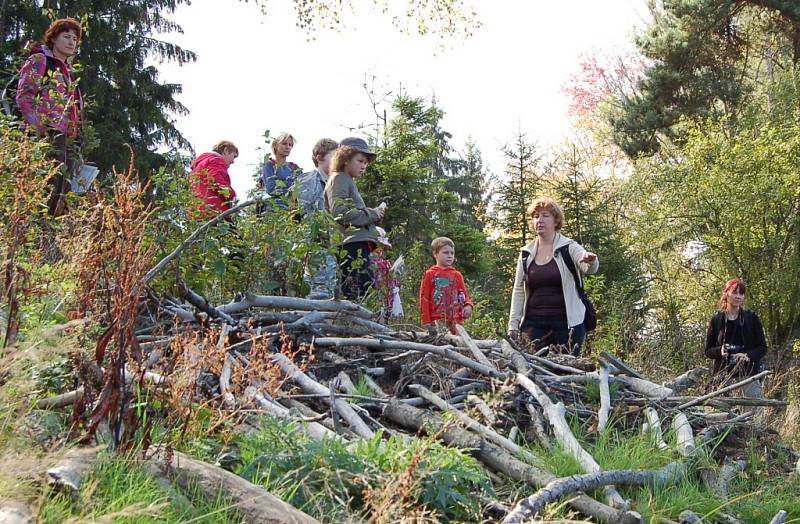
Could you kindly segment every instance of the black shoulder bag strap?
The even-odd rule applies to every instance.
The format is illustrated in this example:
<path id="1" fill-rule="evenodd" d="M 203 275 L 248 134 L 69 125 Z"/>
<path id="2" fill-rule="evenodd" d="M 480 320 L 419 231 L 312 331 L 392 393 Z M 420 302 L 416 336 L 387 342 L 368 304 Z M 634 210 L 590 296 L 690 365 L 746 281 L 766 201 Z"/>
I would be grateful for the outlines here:
<path id="1" fill-rule="evenodd" d="M 557 251 L 563 259 L 564 263 L 572 275 L 575 281 L 579 296 L 582 299 L 586 298 L 586 294 L 584 290 L 582 280 L 578 274 L 576 267 L 569 253 L 569 244 L 557 249 Z"/>

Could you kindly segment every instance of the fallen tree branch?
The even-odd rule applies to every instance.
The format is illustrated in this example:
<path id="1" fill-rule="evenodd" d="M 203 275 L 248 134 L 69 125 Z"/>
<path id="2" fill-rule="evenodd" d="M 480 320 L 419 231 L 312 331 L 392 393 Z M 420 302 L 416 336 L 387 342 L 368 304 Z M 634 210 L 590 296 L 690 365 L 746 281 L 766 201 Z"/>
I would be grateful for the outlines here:
<path id="1" fill-rule="evenodd" d="M 311 311 L 348 313 L 362 319 L 371 320 L 375 315 L 367 309 L 353 302 L 342 300 L 314 300 L 295 297 L 258 295 L 247 293 L 243 299 L 220 306 L 216 309 L 222 312 L 232 314 L 254 307 L 265 308 Z"/>
<path id="2" fill-rule="evenodd" d="M 162 451 L 156 458 L 159 465 L 185 489 L 199 489 L 212 501 L 220 497 L 232 504 L 231 509 L 237 512 L 244 522 L 256 524 L 320 524 L 317 520 L 281 500 L 264 489 L 249 482 L 243 478 L 221 468 L 191 458 L 177 451 L 169 453 Z"/>
<path id="3" fill-rule="evenodd" d="M 599 377 L 600 405 L 598 413 L 598 420 L 597 429 L 598 433 L 602 433 L 606 427 L 608 421 L 611 408 L 611 398 L 609 386 L 609 369 L 607 365 L 602 365 Z"/>
<path id="4" fill-rule="evenodd" d="M 678 406 L 675 410 L 683 410 L 689 407 L 700 404 L 706 400 L 711 399 L 732 390 L 740 387 L 765 376 L 771 374 L 771 371 L 766 370 L 736 383 L 719 389 L 713 392 L 694 399 Z"/>
<path id="5" fill-rule="evenodd" d="M 470 351 L 477 361 L 487 367 L 496 369 L 496 366 L 491 362 L 477 345 L 473 341 L 469 334 L 463 326 L 459 324 L 456 324 L 456 329 L 463 343 Z"/>
<path id="6" fill-rule="evenodd" d="M 619 470 L 603 471 L 586 475 L 576 475 L 564 478 L 560 478 L 549 483 L 535 494 L 520 501 L 514 509 L 502 520 L 503 524 L 520 524 L 543 510 L 546 505 L 564 496 L 577 491 L 590 491 L 604 486 L 615 485 L 632 485 L 636 486 L 651 485 L 662 485 L 676 482 L 685 476 L 686 468 L 683 463 L 673 462 L 661 468 L 653 470 Z"/>
<path id="7" fill-rule="evenodd" d="M 462 366 L 467 367 L 481 374 L 500 379 L 505 379 L 507 375 L 492 367 L 488 367 L 469 358 L 456 351 L 450 346 L 437 346 L 429 344 L 401 341 L 393 341 L 382 339 L 358 338 L 345 338 L 325 337 L 315 339 L 313 344 L 321 346 L 347 347 L 362 346 L 371 349 L 381 349 L 385 350 L 392 349 L 407 351 L 412 350 L 435 354 L 446 358 Z"/>

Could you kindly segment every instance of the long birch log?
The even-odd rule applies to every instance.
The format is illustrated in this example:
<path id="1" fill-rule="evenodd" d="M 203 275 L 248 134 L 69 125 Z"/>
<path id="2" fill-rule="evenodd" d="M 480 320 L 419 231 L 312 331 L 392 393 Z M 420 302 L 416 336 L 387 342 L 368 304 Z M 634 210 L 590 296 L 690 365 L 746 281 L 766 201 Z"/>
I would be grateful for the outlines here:
<path id="1" fill-rule="evenodd" d="M 463 343 L 470 351 L 477 361 L 489 368 L 496 368 L 493 363 L 489 360 L 479 347 L 474 343 L 470 335 L 462 325 L 456 323 L 456 329 Z"/>
<path id="2" fill-rule="evenodd" d="M 660 418 L 656 410 L 650 407 L 649 407 L 644 410 L 645 417 L 647 418 L 646 429 L 651 435 L 654 442 L 659 449 L 666 449 L 669 447 L 663 439 L 663 435 Z"/>
<path id="3" fill-rule="evenodd" d="M 606 427 L 608 421 L 611 408 L 611 398 L 609 386 L 609 366 L 603 365 L 600 370 L 599 379 L 600 403 L 598 414 L 598 420 L 597 429 L 598 433 L 602 433 Z"/>
<path id="4" fill-rule="evenodd" d="M 320 524 L 317 520 L 288 504 L 259 486 L 254 485 L 243 478 L 221 468 L 191 458 L 174 450 L 169 457 L 162 451 L 155 460 L 185 489 L 200 489 L 207 497 L 214 499 L 221 497 L 231 503 L 231 509 L 237 512 L 244 522 L 256 524 Z"/>
<path id="5" fill-rule="evenodd" d="M 371 349 L 391 350 L 391 349 L 407 351 L 412 350 L 439 355 L 460 365 L 487 376 L 503 380 L 507 378 L 506 374 L 492 367 L 488 367 L 459 353 L 451 346 L 437 346 L 429 344 L 401 341 L 393 341 L 382 339 L 321 337 L 314 340 L 314 345 L 340 347 L 361 346 Z"/>
<path id="6" fill-rule="evenodd" d="M 376 316 L 367 309 L 353 302 L 345 300 L 314 300 L 294 297 L 259 295 L 248 293 L 243 299 L 216 307 L 219 311 L 230 314 L 239 312 L 253 307 L 310 311 L 335 312 L 345 312 L 360 318 L 371 320 Z"/>
<path id="7" fill-rule="evenodd" d="M 74 448 L 68 451 L 60 461 L 46 472 L 46 478 L 48 485 L 67 490 L 73 498 L 79 493 L 83 480 L 92 470 L 100 452 L 106 448 L 101 445 L 87 448 Z"/>
<path id="8" fill-rule="evenodd" d="M 571 431 L 564 416 L 564 405 L 560 402 L 555 404 L 550 399 L 539 387 L 526 376 L 518 373 L 516 378 L 518 384 L 531 393 L 543 409 L 545 415 L 553 428 L 554 435 L 561 444 L 564 450 L 571 454 L 578 462 L 586 473 L 592 474 L 600 472 L 600 466 L 590 454 L 584 450 Z M 613 486 L 604 486 L 604 493 L 612 507 L 622 508 L 627 507 L 627 503 Z"/>
<path id="9" fill-rule="evenodd" d="M 422 385 L 414 384 L 407 387 L 418 395 L 425 399 L 442 411 L 452 413 L 459 422 L 469 429 L 476 432 L 491 442 L 518 456 L 523 457 L 530 462 L 540 462 L 540 460 L 534 455 L 493 430 L 479 423 L 467 415 L 452 406 Z"/>
<path id="10" fill-rule="evenodd" d="M 738 388 L 765 376 L 771 374 L 771 371 L 766 370 L 740 381 L 736 383 L 719 389 L 715 391 L 682 404 L 675 409 L 679 410 L 683 410 L 689 407 L 700 404 L 706 400 L 716 397 L 734 389 Z"/>
<path id="11" fill-rule="evenodd" d="M 509 360 L 514 370 L 518 372 L 527 374 L 529 367 L 527 362 L 523 355 L 518 351 L 506 340 L 502 340 L 500 347 L 501 352 L 504 357 Z"/>
<path id="12" fill-rule="evenodd" d="M 661 468 L 653 470 L 614 470 L 585 475 L 576 475 L 564 478 L 560 478 L 549 483 L 532 496 L 522 499 L 503 521 L 503 524 L 519 524 L 533 517 L 544 509 L 546 505 L 557 500 L 562 497 L 578 491 L 590 491 L 604 486 L 615 485 L 632 485 L 636 486 L 651 485 L 661 485 L 675 483 L 685 475 L 686 469 L 684 463 L 672 462 Z"/>
<path id="13" fill-rule="evenodd" d="M 293 420 L 297 420 L 292 415 L 290 410 L 281 405 L 276 402 L 268 400 L 264 395 L 258 392 L 253 387 L 248 387 L 244 395 L 250 395 L 257 403 L 259 407 L 273 417 Z M 334 439 L 341 438 L 335 433 L 317 422 L 303 422 L 306 426 L 307 433 L 313 440 L 320 441 L 324 439 Z"/>
<path id="14" fill-rule="evenodd" d="M 300 386 L 302 390 L 306 392 L 330 396 L 331 392 L 330 389 L 315 381 L 296 367 L 285 355 L 279 353 L 272 356 L 272 361 L 277 364 L 285 375 L 296 382 Z M 366 424 L 349 404 L 341 398 L 335 398 L 333 402 L 334 408 L 348 423 L 353 431 L 362 438 L 367 439 L 373 438 L 375 434 Z"/>
<path id="15" fill-rule="evenodd" d="M 688 457 L 693 453 L 696 448 L 692 428 L 685 414 L 681 413 L 678 413 L 673 416 L 672 426 L 676 434 L 676 445 L 679 453 L 684 457 Z"/>
<path id="16" fill-rule="evenodd" d="M 484 441 L 478 436 L 451 424 L 445 424 L 441 418 L 429 412 L 392 400 L 384 407 L 383 416 L 400 425 L 416 431 L 422 431 L 441 439 L 447 444 L 469 451 L 477 459 L 491 469 L 505 474 L 515 480 L 525 482 L 530 485 L 539 488 L 558 478 L 550 473 L 520 461 L 499 447 Z M 599 522 L 609 524 L 613 523 L 634 524 L 644 522 L 640 515 L 632 511 L 620 511 L 597 501 L 583 494 L 579 494 L 566 502 L 571 508 L 593 518 Z"/>

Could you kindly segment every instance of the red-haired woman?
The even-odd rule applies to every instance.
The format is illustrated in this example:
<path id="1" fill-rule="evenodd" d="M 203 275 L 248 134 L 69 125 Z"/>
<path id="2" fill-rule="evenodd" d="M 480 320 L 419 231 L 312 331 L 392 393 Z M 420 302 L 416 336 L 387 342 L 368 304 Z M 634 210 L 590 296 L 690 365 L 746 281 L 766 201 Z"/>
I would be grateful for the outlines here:
<path id="1" fill-rule="evenodd" d="M 80 23 L 73 18 L 63 18 L 53 22 L 45 33 L 42 44 L 36 44 L 31 48 L 28 60 L 22 65 L 16 96 L 16 101 L 27 128 L 43 136 L 49 136 L 58 161 L 65 165 L 66 175 L 62 172 L 50 180 L 53 187 L 47 206 L 52 216 L 63 212 L 63 196 L 67 191 L 75 165 L 74 143 L 80 132 L 80 117 L 82 109 L 82 98 L 68 60 L 76 53 L 82 33 Z"/>
<path id="2" fill-rule="evenodd" d="M 765 356 L 767 349 L 763 328 L 759 317 L 752 311 L 743 308 L 747 285 L 740 279 L 730 279 L 725 285 L 719 303 L 719 310 L 710 320 L 706 337 L 705 352 L 707 357 L 714 360 L 714 372 L 721 381 L 750 376 L 757 373 L 761 367 L 761 360 Z M 762 397 L 762 388 L 759 381 L 753 381 L 741 388 L 744 396 L 758 398 Z"/>

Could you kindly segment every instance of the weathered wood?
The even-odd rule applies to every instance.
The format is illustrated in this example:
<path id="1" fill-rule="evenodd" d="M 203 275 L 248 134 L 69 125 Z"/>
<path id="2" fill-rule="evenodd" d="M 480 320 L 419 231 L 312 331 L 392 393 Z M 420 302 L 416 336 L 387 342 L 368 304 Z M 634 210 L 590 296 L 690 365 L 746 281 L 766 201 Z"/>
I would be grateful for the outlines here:
<path id="1" fill-rule="evenodd" d="M 210 304 L 206 298 L 189 288 L 183 280 L 179 281 L 180 296 L 190 304 L 211 317 L 220 319 L 229 325 L 236 326 L 239 322 L 225 312 L 221 311 Z"/>
<path id="2" fill-rule="evenodd" d="M 734 389 L 738 388 L 751 382 L 759 379 L 767 375 L 771 374 L 771 371 L 766 370 L 740 381 L 734 384 L 720 388 L 708 394 L 696 398 L 681 405 L 676 408 L 678 410 L 683 410 L 689 407 L 703 403 L 706 400 L 716 397 Z"/>
<path id="3" fill-rule="evenodd" d="M 582 448 L 567 424 L 564 414 L 564 407 L 562 403 L 553 403 L 547 395 L 533 382 L 527 376 L 518 373 L 516 377 L 518 384 L 531 393 L 543 409 L 546 417 L 550 423 L 557 440 L 561 443 L 563 449 L 576 459 L 586 473 L 594 474 L 600 472 L 600 466 L 591 455 Z M 612 507 L 623 508 L 628 504 L 612 486 L 604 486 L 604 493 Z"/>
<path id="4" fill-rule="evenodd" d="M 266 308 L 311 311 L 334 312 L 348 313 L 357 317 L 370 320 L 376 316 L 367 309 L 355 303 L 344 300 L 313 300 L 296 297 L 257 295 L 248 293 L 243 299 L 220 306 L 216 309 L 222 312 L 232 314 L 251 308 Z"/>
<path id="5" fill-rule="evenodd" d="M 200 489 L 211 501 L 220 497 L 231 503 L 231 510 L 236 511 L 244 522 L 256 524 L 320 524 L 317 520 L 284 502 L 261 487 L 253 484 L 241 477 L 223 469 L 191 458 L 174 450 L 171 454 L 160 452 L 156 459 L 159 465 L 185 489 Z"/>
<path id="6" fill-rule="evenodd" d="M 100 452 L 104 450 L 105 446 L 100 446 L 77 448 L 70 449 L 56 465 L 46 471 L 47 484 L 59 489 L 66 489 L 73 498 L 78 495 L 83 480 L 93 469 Z"/>
<path id="7" fill-rule="evenodd" d="M 28 504 L 16 501 L 7 501 L 7 500 L 0 503 L 0 524 L 34 524 L 35 522 L 32 510 Z"/>
<path id="8" fill-rule="evenodd" d="M 623 361 L 619 358 L 608 352 L 604 351 L 599 355 L 609 363 L 614 365 L 618 369 L 630 377 L 645 380 L 643 376 L 630 367 Z"/>
<path id="9" fill-rule="evenodd" d="M 364 383 L 370 388 L 370 390 L 374 392 L 376 396 L 383 399 L 388 398 L 388 396 L 372 377 L 368 374 L 365 373 L 363 376 Z"/>
<path id="10" fill-rule="evenodd" d="M 544 423 L 542 415 L 538 408 L 531 403 L 526 403 L 526 407 L 530 415 L 533 429 L 537 437 L 544 448 L 551 452 L 555 452 L 556 448 L 552 441 L 547 434 L 544 427 Z"/>
<path id="11" fill-rule="evenodd" d="M 780 510 L 771 520 L 769 524 L 783 524 L 786 520 L 788 517 L 788 513 L 784 510 Z"/>
<path id="12" fill-rule="evenodd" d="M 503 521 L 503 524 L 519 524 L 538 514 L 548 504 L 557 500 L 562 497 L 578 491 L 590 491 L 604 486 L 615 485 L 663 485 L 677 482 L 685 475 L 686 469 L 685 465 L 674 461 L 661 468 L 653 470 L 618 470 L 604 471 L 586 475 L 576 475 L 564 478 L 560 478 L 549 483 L 532 496 L 522 499 Z"/>
<path id="13" fill-rule="evenodd" d="M 449 412 L 453 414 L 457 420 L 470 430 L 474 431 L 495 444 L 518 456 L 522 457 L 531 462 L 538 462 L 539 460 L 536 456 L 516 444 L 493 430 L 479 423 L 467 415 L 451 406 L 445 401 L 423 386 L 417 384 L 409 385 L 409 389 L 429 402 L 444 412 Z"/>
<path id="14" fill-rule="evenodd" d="M 272 356 L 272 361 L 277 364 L 284 374 L 289 378 L 295 381 L 304 391 L 312 393 L 330 396 L 331 392 L 330 389 L 315 381 L 296 367 L 285 355 L 279 353 Z M 334 407 L 339 414 L 347 421 L 353 431 L 361 437 L 365 439 L 370 439 L 374 437 L 374 433 L 347 402 L 340 398 L 336 398 L 333 402 Z"/>
<path id="15" fill-rule="evenodd" d="M 600 403 L 598 414 L 598 420 L 597 429 L 598 433 L 603 432 L 607 425 L 611 408 L 611 398 L 609 386 L 609 366 L 603 365 L 600 370 L 599 379 Z"/>
<path id="16" fill-rule="evenodd" d="M 746 468 L 748 462 L 741 460 L 726 461 L 723 465 L 712 479 L 708 479 L 707 483 L 710 491 L 715 495 L 721 499 L 726 500 L 728 496 L 728 485 L 738 474 Z"/>
<path id="17" fill-rule="evenodd" d="M 463 344 L 467 347 L 478 362 L 489 368 L 496 368 L 496 366 L 491 362 L 477 345 L 473 341 L 469 334 L 463 326 L 459 324 L 456 324 L 456 330 L 458 333 Z"/>
<path id="18" fill-rule="evenodd" d="M 39 409 L 51 409 L 64 407 L 72 404 L 82 398 L 84 393 L 83 387 L 79 387 L 78 389 L 50 397 L 42 398 L 37 401 L 36 406 Z"/>
<path id="19" fill-rule="evenodd" d="M 506 374 L 494 368 L 483 365 L 457 352 L 450 346 L 438 346 L 413 342 L 393 341 L 382 339 L 360 338 L 355 337 L 349 338 L 322 337 L 314 340 L 315 345 L 324 346 L 344 347 L 361 346 L 371 349 L 392 350 L 392 349 L 405 351 L 412 350 L 439 355 L 460 365 L 466 367 L 481 374 L 502 380 L 506 378 Z"/>
<path id="20" fill-rule="evenodd" d="M 246 396 L 251 396 L 257 403 L 260 408 L 272 416 L 292 420 L 296 420 L 288 409 L 274 401 L 269 400 L 254 388 L 248 387 L 245 393 Z M 317 422 L 302 421 L 306 426 L 307 434 L 314 440 L 320 441 L 324 439 L 333 439 L 340 438 L 334 432 Z"/>
<path id="21" fill-rule="evenodd" d="M 489 427 L 491 427 L 497 424 L 497 416 L 491 408 L 481 398 L 476 395 L 467 395 L 466 399 L 466 403 L 475 407 L 488 423 Z"/>
<path id="22" fill-rule="evenodd" d="M 678 413 L 673 416 L 672 426 L 676 434 L 676 444 L 678 451 L 682 456 L 687 457 L 691 455 L 696 448 L 692 428 L 685 414 L 681 413 Z"/>
<path id="23" fill-rule="evenodd" d="M 708 368 L 702 367 L 698 367 L 690 370 L 664 384 L 667 387 L 671 389 L 676 393 L 694 386 L 698 383 L 700 379 L 708 370 Z"/>
<path id="24" fill-rule="evenodd" d="M 441 418 L 426 411 L 391 400 L 384 408 L 382 416 L 400 425 L 416 431 L 423 431 L 430 435 L 434 435 L 450 445 L 467 450 L 485 465 L 518 481 L 523 481 L 534 487 L 541 487 L 558 478 L 550 473 L 520 461 L 499 447 L 484 441 L 478 436 L 451 424 L 445 424 Z M 643 523 L 641 516 L 631 511 L 620 511 L 599 502 L 585 495 L 581 494 L 570 499 L 567 503 L 571 508 L 593 518 L 602 523 Z"/>
<path id="25" fill-rule="evenodd" d="M 339 388 L 346 393 L 353 394 L 357 394 L 357 389 L 355 385 L 347 374 L 343 370 L 336 376 L 339 380 Z"/>
<path id="26" fill-rule="evenodd" d="M 510 362 L 513 369 L 518 372 L 527 374 L 529 367 L 527 362 L 523 355 L 506 340 L 502 340 L 500 346 L 501 354 Z"/>
<path id="27" fill-rule="evenodd" d="M 664 440 L 662 431 L 660 418 L 656 410 L 651 407 L 645 408 L 644 413 L 647 419 L 646 429 L 651 435 L 656 446 L 660 449 L 666 449 L 669 447 Z"/>

